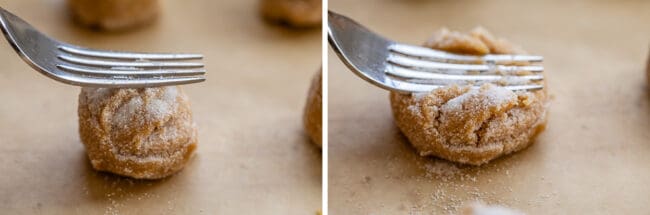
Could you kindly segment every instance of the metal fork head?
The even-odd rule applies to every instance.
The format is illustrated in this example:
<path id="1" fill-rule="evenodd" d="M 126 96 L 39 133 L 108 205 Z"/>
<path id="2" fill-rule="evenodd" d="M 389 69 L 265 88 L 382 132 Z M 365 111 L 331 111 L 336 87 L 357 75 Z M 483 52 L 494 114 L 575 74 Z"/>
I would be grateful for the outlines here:
<path id="1" fill-rule="evenodd" d="M 388 47 L 395 43 L 372 32 L 353 20 L 330 11 L 328 13 L 328 40 L 333 49 L 342 61 L 350 70 L 363 79 L 381 88 L 389 90 L 397 89 L 390 79 L 387 79 L 383 72 L 385 69 L 385 61 L 388 57 L 389 52 Z"/>
<path id="2" fill-rule="evenodd" d="M 503 85 L 510 90 L 537 90 L 543 88 L 543 84 L 537 84 L 545 78 L 539 73 L 543 71 L 543 67 L 534 65 L 526 66 L 510 65 L 514 63 L 532 63 L 541 62 L 544 58 L 537 56 L 509 55 L 489 55 L 481 56 L 461 55 L 415 46 L 398 43 L 379 36 L 353 20 L 330 11 L 328 15 L 328 39 L 335 52 L 348 68 L 363 79 L 383 89 L 400 92 L 426 92 L 452 84 L 465 85 L 471 85 L 476 88 L 485 83 L 493 83 Z"/>
<path id="3" fill-rule="evenodd" d="M 116 52 L 88 49 L 68 44 L 50 38 L 38 31 L 25 21 L 0 7 L 0 26 L 6 38 L 14 49 L 25 62 L 39 72 L 55 80 L 72 85 L 91 87 L 120 88 L 124 87 L 129 88 L 154 87 L 195 83 L 205 81 L 205 71 L 202 63 L 182 62 L 177 61 L 202 59 L 202 55 L 188 54 L 157 54 Z"/>

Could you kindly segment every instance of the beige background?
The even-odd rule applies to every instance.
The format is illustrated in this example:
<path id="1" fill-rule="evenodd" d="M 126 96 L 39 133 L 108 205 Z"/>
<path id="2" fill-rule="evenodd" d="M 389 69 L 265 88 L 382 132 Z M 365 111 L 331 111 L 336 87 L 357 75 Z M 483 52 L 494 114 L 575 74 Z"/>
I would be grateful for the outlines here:
<path id="1" fill-rule="evenodd" d="M 437 29 L 444 26 L 469 32 L 474 26 L 483 25 L 495 34 L 522 45 L 530 52 L 544 56 L 549 89 L 554 98 L 551 105 L 548 128 L 531 148 L 480 167 L 459 166 L 431 158 L 419 158 L 394 125 L 390 110 L 387 92 L 364 82 L 346 69 L 330 49 L 329 110 L 329 202 L 331 214 L 444 214 L 455 211 L 463 202 L 475 199 L 514 207 L 531 214 L 645 214 L 650 210 L 650 98 L 643 73 L 650 39 L 650 1 L 505 1 L 348 0 L 330 0 L 330 9 L 353 18 L 391 39 L 420 45 Z"/>
<path id="2" fill-rule="evenodd" d="M 185 88 L 191 100 L 195 119 L 199 127 L 199 143 L 196 157 L 178 174 L 163 181 L 138 181 L 92 171 L 78 136 L 76 115 L 78 87 L 64 85 L 42 76 L 23 63 L 6 42 L 0 42 L 0 176 L 0 213 L 5 214 L 314 214 L 321 206 L 321 151 L 312 145 L 303 133 L 301 122 L 302 109 L 310 80 L 321 64 L 321 30 L 296 31 L 268 25 L 259 18 L 255 0 L 233 1 L 197 0 L 185 1 L 166 0 L 163 15 L 155 25 L 137 31 L 124 33 L 98 33 L 81 28 L 71 23 L 63 0 L 2 0 L 0 5 L 20 16 L 47 34 L 64 41 L 96 48 L 138 51 L 178 51 L 204 53 L 208 72 L 208 81 Z"/>

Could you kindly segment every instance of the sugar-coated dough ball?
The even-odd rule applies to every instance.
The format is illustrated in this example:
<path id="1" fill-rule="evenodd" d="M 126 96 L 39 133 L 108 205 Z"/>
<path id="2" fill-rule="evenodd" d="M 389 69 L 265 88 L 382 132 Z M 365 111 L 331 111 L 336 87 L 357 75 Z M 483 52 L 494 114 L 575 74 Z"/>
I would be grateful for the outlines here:
<path id="1" fill-rule="evenodd" d="M 197 143 L 197 128 L 193 121 L 188 99 L 180 87 L 176 86 L 171 87 L 131 89 L 82 88 L 79 98 L 78 114 L 79 118 L 79 129 L 81 140 L 85 147 L 92 166 L 97 170 L 110 172 L 139 179 L 157 179 L 171 175 L 181 170 L 191 157 Z"/>
<path id="2" fill-rule="evenodd" d="M 291 26 L 298 27 L 309 27 L 318 26 L 321 24 L 322 16 L 322 0 L 261 0 L 261 11 L 263 16 L 270 21 L 285 23 Z"/>
<path id="3" fill-rule="evenodd" d="M 69 5 L 74 16 L 78 22 L 84 25 L 98 28 L 106 30 L 121 30 L 143 25 L 151 22 L 157 17 L 160 11 L 159 0 L 68 0 Z"/>
<path id="4" fill-rule="evenodd" d="M 320 71 L 314 76 L 309 90 L 303 118 L 304 126 L 309 136 L 313 142 L 319 146 L 322 146 L 322 81 L 322 71 Z"/>
<path id="5" fill-rule="evenodd" d="M 481 165 L 501 156 L 523 149 L 534 142 L 535 137 L 545 128 L 548 103 L 546 87 L 542 90 L 532 91 L 512 91 L 500 86 L 485 83 L 480 89 L 472 89 L 468 86 L 447 86 L 428 93 L 416 93 L 406 94 L 391 92 L 390 100 L 396 124 L 421 156 L 434 156 L 465 164 Z M 458 53 L 469 54 L 504 53 L 523 53 L 521 49 L 502 40 L 497 40 L 483 29 L 477 29 L 470 35 L 444 30 L 438 32 L 425 46 Z"/>

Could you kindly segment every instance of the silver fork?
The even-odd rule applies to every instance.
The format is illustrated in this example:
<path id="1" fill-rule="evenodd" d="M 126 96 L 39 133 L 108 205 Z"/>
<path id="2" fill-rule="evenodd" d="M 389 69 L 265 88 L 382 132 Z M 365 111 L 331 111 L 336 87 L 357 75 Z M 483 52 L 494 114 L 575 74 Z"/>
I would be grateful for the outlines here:
<path id="1" fill-rule="evenodd" d="M 328 39 L 330 44 L 347 67 L 363 79 L 383 89 L 400 92 L 427 92 L 450 84 L 469 85 L 476 88 L 485 83 L 495 83 L 511 90 L 538 90 L 543 88 L 543 84 L 537 83 L 544 79 L 542 66 L 535 65 L 519 66 L 513 66 L 513 64 L 526 63 L 538 63 L 543 61 L 542 56 L 512 55 L 490 55 L 478 56 L 454 54 L 428 48 L 398 43 L 384 38 L 376 34 L 349 18 L 330 11 L 328 15 Z"/>
<path id="2" fill-rule="evenodd" d="M 0 22 L 3 33 L 11 45 L 24 61 L 37 71 L 55 80 L 72 85 L 94 87 L 117 88 L 135 88 L 187 84 L 205 81 L 205 69 L 202 63 L 183 61 L 202 59 L 202 55 L 192 54 L 164 54 L 119 52 L 88 49 L 61 42 L 48 37 L 38 31 L 26 22 L 0 7 Z"/>

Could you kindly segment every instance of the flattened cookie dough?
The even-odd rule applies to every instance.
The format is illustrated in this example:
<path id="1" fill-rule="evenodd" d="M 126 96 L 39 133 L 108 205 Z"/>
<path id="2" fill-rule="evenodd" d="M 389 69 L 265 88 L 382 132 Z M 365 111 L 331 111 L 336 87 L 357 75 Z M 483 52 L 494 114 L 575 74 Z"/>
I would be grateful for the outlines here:
<path id="1" fill-rule="evenodd" d="M 67 0 L 76 21 L 84 25 L 105 30 L 123 30 L 147 24 L 153 21 L 158 15 L 160 11 L 159 0 Z"/>
<path id="2" fill-rule="evenodd" d="M 410 94 L 390 93 L 390 100 L 393 113 L 397 125 L 421 156 L 434 156 L 461 163 L 475 165 L 481 165 L 501 156 L 526 148 L 545 127 L 548 102 L 546 89 L 531 92 L 525 91 L 518 91 L 514 92 L 492 84 L 487 84 L 478 89 L 471 89 L 467 86 L 451 86 L 440 88 L 429 93 L 414 93 Z M 495 39 L 486 30 L 478 28 L 470 34 L 463 34 L 442 29 L 425 46 L 465 54 L 510 53 L 525 53 L 520 48 L 511 44 L 504 40 Z"/>
<path id="3" fill-rule="evenodd" d="M 320 147 L 322 147 L 322 81 L 322 71 L 319 71 L 314 77 L 311 84 L 308 94 L 306 105 L 304 111 L 303 121 L 305 129 L 312 141 Z"/>
<path id="4" fill-rule="evenodd" d="M 79 118 L 79 129 L 81 140 L 85 147 L 92 166 L 97 170 L 110 172 L 139 179 L 159 179 L 173 174 L 181 170 L 191 157 L 196 147 L 197 141 L 197 128 L 193 121 L 188 98 L 179 86 L 157 88 L 127 89 L 82 88 L 79 98 L 78 114 Z"/>
<path id="5" fill-rule="evenodd" d="M 322 15 L 322 0 L 261 0 L 261 10 L 262 14 L 267 20 L 280 23 L 284 23 L 296 27 L 313 27 L 321 25 Z"/>

